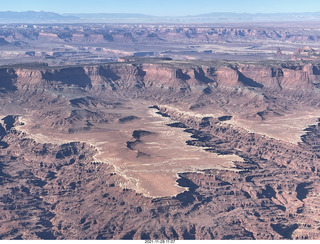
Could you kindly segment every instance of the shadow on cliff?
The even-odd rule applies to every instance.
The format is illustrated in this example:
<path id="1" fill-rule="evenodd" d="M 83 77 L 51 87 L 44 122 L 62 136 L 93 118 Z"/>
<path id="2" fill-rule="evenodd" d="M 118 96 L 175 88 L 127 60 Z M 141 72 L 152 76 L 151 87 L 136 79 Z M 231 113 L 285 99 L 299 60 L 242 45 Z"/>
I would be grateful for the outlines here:
<path id="1" fill-rule="evenodd" d="M 242 74 L 242 73 L 238 71 L 239 78 L 237 79 L 246 86 L 251 87 L 263 88 L 264 86 L 261 84 L 256 82 L 250 78 L 247 77 Z"/>
<path id="2" fill-rule="evenodd" d="M 206 84 L 213 83 L 217 83 L 214 80 L 207 77 L 204 72 L 203 69 L 199 68 L 198 67 L 198 71 L 194 69 L 194 74 L 196 79 L 200 82 Z"/>
<path id="3" fill-rule="evenodd" d="M 43 77 L 45 80 L 52 81 L 59 81 L 63 84 L 68 85 L 75 85 L 83 88 L 88 87 L 92 88 L 91 87 L 91 80 L 83 68 L 79 67 L 73 67 L 69 68 L 65 68 L 58 70 L 51 72 L 53 71 L 47 71 L 43 73 Z"/>
<path id="4" fill-rule="evenodd" d="M 189 189 L 179 194 L 175 197 L 174 198 L 180 201 L 183 207 L 193 203 L 196 199 L 194 195 L 196 190 L 199 187 L 190 180 L 183 176 L 183 174 L 178 174 L 180 178 L 176 181 L 177 183 L 180 187 L 186 187 Z"/>
<path id="5" fill-rule="evenodd" d="M 99 75 L 103 76 L 104 77 L 113 81 L 119 80 L 121 77 L 119 76 L 110 69 L 110 67 L 105 67 L 101 66 L 100 68 L 99 66 Z"/>
<path id="6" fill-rule="evenodd" d="M 13 83 L 13 81 L 18 77 L 12 69 L 0 69 L 0 92 L 6 93 L 8 91 L 16 91 L 17 89 L 17 88 Z"/>

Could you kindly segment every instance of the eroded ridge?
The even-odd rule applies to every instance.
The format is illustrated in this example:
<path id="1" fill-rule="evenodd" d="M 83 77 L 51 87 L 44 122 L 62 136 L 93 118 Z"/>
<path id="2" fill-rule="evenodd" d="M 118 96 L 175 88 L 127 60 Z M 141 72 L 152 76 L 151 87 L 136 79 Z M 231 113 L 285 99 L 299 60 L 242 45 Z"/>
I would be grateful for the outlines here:
<path id="1" fill-rule="evenodd" d="M 116 114 L 120 118 L 106 124 L 101 124 L 88 131 L 75 131 L 71 134 L 62 134 L 49 130 L 38 129 L 33 126 L 35 122 L 32 117 L 22 118 L 25 125 L 18 127 L 27 132 L 31 137 L 40 140 L 49 141 L 53 143 L 59 141 L 71 142 L 72 140 L 84 142 L 89 142 L 98 149 L 98 153 L 95 157 L 95 160 L 111 164 L 115 167 L 116 171 L 129 181 L 123 184 L 123 187 L 134 189 L 138 192 L 150 197 L 173 196 L 186 190 L 177 185 L 178 173 L 189 172 L 195 172 L 205 169 L 214 169 L 235 170 L 233 162 L 236 161 L 242 162 L 242 158 L 235 155 L 220 155 L 216 153 L 209 153 L 202 149 L 197 147 L 190 147 L 187 142 L 191 139 L 188 129 L 171 126 L 174 121 L 169 118 L 161 115 L 157 109 L 152 108 L 145 103 L 137 102 L 132 102 L 127 104 L 131 109 L 117 107 L 116 109 L 109 108 L 104 111 L 112 114 Z M 127 119 L 135 117 L 140 119 Z"/>
<path id="2" fill-rule="evenodd" d="M 226 153 L 234 147 L 234 143 L 238 143 L 240 150 L 233 152 L 247 158 L 245 162 L 236 163 L 237 171 L 218 169 L 209 169 L 198 172 L 181 174 L 178 183 L 181 187 L 186 187 L 190 189 L 174 197 L 159 198 L 152 200 L 122 187 L 126 180 L 115 173 L 114 168 L 104 163 L 89 163 L 96 151 L 82 143 L 69 143 L 58 146 L 51 144 L 39 144 L 14 127 L 18 126 L 16 118 L 10 116 L 3 120 L 1 128 L 1 182 L 8 189 L 2 192 L 1 201 L 4 211 L 1 232 L 1 238 L 42 238 L 59 239 L 65 237 L 71 238 L 114 239 L 140 238 L 197 239 L 257 239 L 306 238 L 315 239 L 319 238 L 317 230 L 317 192 L 319 188 L 318 158 L 306 148 L 295 146 L 291 149 L 292 144 L 238 131 L 239 140 L 231 139 L 229 131 L 211 119 L 201 120 L 201 127 L 193 127 L 194 143 L 206 143 L 205 148 Z M 179 121 L 187 126 L 195 121 Z M 225 141 L 218 141 L 215 136 L 224 137 Z M 149 218 L 148 222 L 140 222 L 140 218 Z M 13 214 L 17 214 L 20 218 L 12 219 Z M 31 208 L 33 215 L 27 215 Z M 158 222 L 166 220 L 163 226 Z M 265 147 L 257 146 L 263 142 Z M 119 218 L 120 210 L 123 217 Z M 305 161 L 310 164 L 306 167 Z"/>
<path id="3" fill-rule="evenodd" d="M 1 239 L 284 239 L 319 239 L 319 146 L 318 112 L 320 97 L 317 86 L 318 66 L 314 64 L 283 63 L 261 69 L 257 64 L 211 63 L 174 62 L 164 60 L 145 64 L 134 61 L 107 65 L 78 67 L 2 68 L 0 74 L 1 82 L 0 169 Z M 277 133 L 287 129 L 288 133 Z"/>

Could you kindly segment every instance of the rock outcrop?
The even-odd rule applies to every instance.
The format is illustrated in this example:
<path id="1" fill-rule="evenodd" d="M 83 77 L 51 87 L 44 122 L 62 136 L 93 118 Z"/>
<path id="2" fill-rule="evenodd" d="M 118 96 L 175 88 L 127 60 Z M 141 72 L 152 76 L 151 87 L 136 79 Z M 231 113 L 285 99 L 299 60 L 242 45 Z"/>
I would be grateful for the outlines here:
<path id="1" fill-rule="evenodd" d="M 98 65 L 55 67 L 41 66 L 10 66 L 0 68 L 0 103 L 1 107 L 0 140 L 0 239 L 213 239 L 320 239 L 318 227 L 320 176 L 319 150 L 320 124 L 307 127 L 300 143 L 296 144 L 249 131 L 232 123 L 235 115 L 251 122 L 275 120 L 289 112 L 297 113 L 303 109 L 318 108 L 320 104 L 320 96 L 317 86 L 320 77 L 319 64 L 286 62 L 262 64 L 223 62 L 179 62 L 170 60 L 150 61 L 146 63 L 139 61 Z M 59 137 L 58 143 L 48 142 L 49 138 L 38 134 L 32 135 L 23 130 L 24 117 L 32 129 L 48 130 L 53 133 L 67 134 L 74 139 L 90 130 L 108 130 L 108 125 L 114 122 L 113 127 L 128 126 L 132 123 L 142 126 L 144 119 L 132 113 L 133 106 L 147 101 L 171 122 L 167 125 L 178 128 L 191 136 L 181 140 L 185 145 L 223 156 L 233 154 L 242 159 L 234 161 L 229 168 L 199 169 L 192 172 L 179 172 L 177 184 L 187 190 L 174 196 L 155 198 L 146 197 L 126 187 L 127 179 L 117 173 L 112 164 L 97 162 L 95 156 L 99 153 L 88 136 L 84 141 L 63 142 Z M 145 138 L 155 136 L 150 129 L 137 128 L 128 134 L 135 139 L 123 141 L 125 151 L 139 150 L 139 146 Z M 152 155 L 138 151 L 138 160 L 152 159 Z M 147 142 L 157 147 L 162 145 Z M 121 134 L 126 138 L 128 132 Z"/>
<path id="2" fill-rule="evenodd" d="M 200 65 L 172 63 L 153 63 L 149 64 L 129 63 L 119 63 L 115 64 L 57 68 L 48 67 L 42 68 L 2 68 L 0 73 L 1 81 L 0 85 L 5 86 L 18 87 L 33 86 L 31 87 L 43 86 L 45 83 L 50 86 L 75 86 L 87 89 L 99 89 L 102 87 L 114 89 L 121 88 L 129 89 L 133 88 L 142 89 L 167 89 L 196 91 L 204 87 L 210 86 L 217 87 L 246 87 L 276 89 L 281 89 L 312 90 L 315 84 L 319 83 L 320 77 L 319 66 L 311 64 L 273 65 L 274 66 L 264 65 L 239 64 L 232 66 L 227 63 L 223 64 L 206 62 Z"/>
<path id="3" fill-rule="evenodd" d="M 253 26 L 249 28 L 245 26 L 241 27 L 217 27 L 189 26 L 183 25 L 176 27 L 169 25 L 131 26 L 125 25 L 115 25 L 111 26 L 99 25 L 92 26 L 84 24 L 84 28 L 80 28 L 76 25 L 67 25 L 68 32 L 64 29 L 54 28 L 50 29 L 40 25 L 30 26 L 26 28 L 11 29 L 0 31 L 0 37 L 4 40 L 1 42 L 5 44 L 17 41 L 23 42 L 38 41 L 51 41 L 80 43 L 124 43 L 145 42 L 154 43 L 166 41 L 181 43 L 190 43 L 194 42 L 203 43 L 219 41 L 240 40 L 271 40 L 295 42 L 314 42 L 319 41 L 319 34 L 313 30 L 309 30 L 305 29 L 303 34 L 297 32 L 295 27 L 285 29 L 272 26 Z"/>

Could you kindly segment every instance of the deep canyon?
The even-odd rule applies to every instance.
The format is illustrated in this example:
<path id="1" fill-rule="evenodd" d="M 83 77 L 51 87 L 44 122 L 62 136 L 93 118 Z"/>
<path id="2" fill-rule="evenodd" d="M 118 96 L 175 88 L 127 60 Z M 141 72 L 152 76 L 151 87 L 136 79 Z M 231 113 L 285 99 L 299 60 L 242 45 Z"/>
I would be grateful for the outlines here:
<path id="1" fill-rule="evenodd" d="M 181 61 L 158 58 L 150 58 L 94 65 L 73 65 L 57 67 L 40 64 L 9 65 L 0 67 L 0 104 L 1 108 L 0 143 L 1 226 L 0 239 L 319 239 L 319 169 L 320 65 L 315 61 L 262 61 L 258 62 L 236 61 Z"/>

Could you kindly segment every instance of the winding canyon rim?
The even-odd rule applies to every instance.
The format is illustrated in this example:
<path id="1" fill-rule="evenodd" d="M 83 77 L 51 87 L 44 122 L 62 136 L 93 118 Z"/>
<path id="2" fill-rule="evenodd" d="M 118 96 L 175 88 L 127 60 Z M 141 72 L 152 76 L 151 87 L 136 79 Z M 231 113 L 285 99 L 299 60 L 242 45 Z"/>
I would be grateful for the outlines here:
<path id="1" fill-rule="evenodd" d="M 128 239 L 161 240 L 195 239 L 320 239 L 319 220 L 320 95 L 319 24 L 296 23 L 207 24 L 54 24 L 5 24 L 0 27 L 0 153 L 0 239 Z"/>
<path id="2" fill-rule="evenodd" d="M 39 142 L 59 143 L 59 144 L 77 141 L 89 143 L 95 147 L 99 152 L 93 157 L 96 161 L 113 165 L 118 173 L 125 177 L 129 181 L 122 186 L 131 189 L 150 197 L 174 196 L 186 190 L 177 185 L 178 173 L 191 172 L 199 172 L 206 169 L 237 170 L 233 164 L 233 161 L 243 161 L 243 159 L 235 155 L 220 155 L 213 153 L 206 152 L 203 148 L 193 147 L 186 144 L 188 140 L 192 139 L 190 133 L 184 132 L 184 128 L 176 128 L 168 126 L 175 121 L 157 114 L 157 109 L 151 108 L 151 105 L 143 101 L 129 101 L 124 103 L 123 102 L 121 107 L 99 110 L 107 114 L 116 114 L 119 119 L 105 124 L 101 124 L 93 127 L 88 131 L 81 131 L 68 134 L 62 133 L 58 133 L 54 130 L 37 128 L 37 122 L 32 120 L 32 116 L 24 118 L 24 115 L 18 120 L 24 125 L 17 128 L 23 130 L 32 138 Z M 129 122 L 123 119 L 128 118 Z M 129 118 L 134 118 L 132 122 Z"/>

